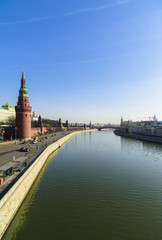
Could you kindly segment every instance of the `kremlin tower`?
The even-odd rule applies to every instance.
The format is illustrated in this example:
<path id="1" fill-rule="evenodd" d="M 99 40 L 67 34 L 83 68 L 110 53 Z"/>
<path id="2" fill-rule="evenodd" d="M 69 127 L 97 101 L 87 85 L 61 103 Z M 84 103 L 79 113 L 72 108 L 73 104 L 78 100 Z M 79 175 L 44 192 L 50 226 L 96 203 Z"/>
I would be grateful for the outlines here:
<path id="1" fill-rule="evenodd" d="M 90 120 L 89 129 L 92 129 L 92 124 Z"/>
<path id="2" fill-rule="evenodd" d="M 31 137 L 31 107 L 29 103 L 29 99 L 27 90 L 26 86 L 26 82 L 24 72 L 24 67 L 23 69 L 21 81 L 21 86 L 19 92 L 18 100 L 17 105 L 15 108 L 16 112 L 16 124 L 18 136 L 18 138 L 23 139 L 30 139 Z"/>

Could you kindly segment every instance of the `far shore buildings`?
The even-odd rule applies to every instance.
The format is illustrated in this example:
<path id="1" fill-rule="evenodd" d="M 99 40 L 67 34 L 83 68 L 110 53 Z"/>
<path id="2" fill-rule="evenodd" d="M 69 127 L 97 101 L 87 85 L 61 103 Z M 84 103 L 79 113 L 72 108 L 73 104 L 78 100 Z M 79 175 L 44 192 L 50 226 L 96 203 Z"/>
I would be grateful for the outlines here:
<path id="1" fill-rule="evenodd" d="M 123 117 L 121 117 L 121 122 L 120 127 L 121 131 L 129 133 L 136 134 L 148 135 L 153 136 L 162 137 L 162 121 L 158 121 L 155 115 L 154 116 L 149 118 L 148 120 L 134 121 L 130 120 L 126 121 L 123 121 Z"/>
<path id="2" fill-rule="evenodd" d="M 6 104 L 1 107 L 0 108 L 0 122 L 4 122 L 6 121 L 11 117 L 15 118 L 16 116 L 15 108 L 14 108 L 7 102 Z"/>

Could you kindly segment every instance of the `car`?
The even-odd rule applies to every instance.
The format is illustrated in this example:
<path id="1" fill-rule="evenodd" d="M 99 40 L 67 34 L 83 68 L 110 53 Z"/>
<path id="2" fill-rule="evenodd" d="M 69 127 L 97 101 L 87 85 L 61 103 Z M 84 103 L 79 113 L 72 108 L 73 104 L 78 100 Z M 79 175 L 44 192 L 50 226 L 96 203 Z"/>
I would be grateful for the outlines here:
<path id="1" fill-rule="evenodd" d="M 22 152 L 29 152 L 30 150 L 30 148 L 24 147 L 23 147 L 19 150 Z"/>

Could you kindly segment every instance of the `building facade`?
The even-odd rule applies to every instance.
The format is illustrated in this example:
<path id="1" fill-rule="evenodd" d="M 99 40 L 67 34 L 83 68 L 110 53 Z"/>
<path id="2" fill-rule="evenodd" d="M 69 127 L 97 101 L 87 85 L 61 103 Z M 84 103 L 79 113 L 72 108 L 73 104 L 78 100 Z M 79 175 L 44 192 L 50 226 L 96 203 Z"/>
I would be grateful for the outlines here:
<path id="1" fill-rule="evenodd" d="M 31 120 L 34 121 L 38 121 L 38 117 L 35 111 L 33 111 L 33 114 L 31 116 Z"/>
<path id="2" fill-rule="evenodd" d="M 11 117 L 15 118 L 16 117 L 16 113 L 14 108 L 9 104 L 8 105 L 8 101 L 6 104 L 1 107 L 0 108 L 0 122 L 5 122 Z"/>

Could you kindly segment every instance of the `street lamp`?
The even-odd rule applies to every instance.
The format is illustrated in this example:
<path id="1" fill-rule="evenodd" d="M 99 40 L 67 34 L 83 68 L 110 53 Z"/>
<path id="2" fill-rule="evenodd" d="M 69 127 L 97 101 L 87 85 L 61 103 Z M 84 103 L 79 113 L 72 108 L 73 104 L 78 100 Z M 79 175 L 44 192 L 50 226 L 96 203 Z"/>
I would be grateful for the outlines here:
<path id="1" fill-rule="evenodd" d="M 13 128 L 15 129 L 15 145 L 16 145 L 17 133 L 18 127 Z"/>
<path id="2" fill-rule="evenodd" d="M 37 128 L 37 134 L 38 138 L 37 143 L 37 149 L 39 149 L 39 141 L 38 143 L 39 137 L 39 128 Z"/>
<path id="3" fill-rule="evenodd" d="M 37 140 L 37 149 L 39 149 L 39 142 Z"/>
<path id="4" fill-rule="evenodd" d="M 39 137 L 39 128 L 37 128 L 37 134 Z"/>
<path id="5" fill-rule="evenodd" d="M 2 129 L 2 136 L 4 142 L 4 135 L 5 131 L 6 130 Z"/>

